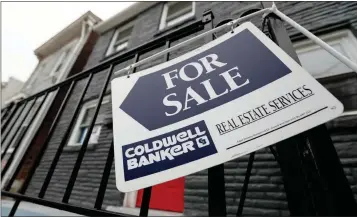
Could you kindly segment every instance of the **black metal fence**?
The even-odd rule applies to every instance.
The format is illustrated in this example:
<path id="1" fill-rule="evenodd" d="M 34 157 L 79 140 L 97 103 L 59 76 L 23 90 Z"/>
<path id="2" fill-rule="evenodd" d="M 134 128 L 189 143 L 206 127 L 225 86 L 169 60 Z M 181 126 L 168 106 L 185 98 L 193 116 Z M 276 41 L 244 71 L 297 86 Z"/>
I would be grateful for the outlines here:
<path id="1" fill-rule="evenodd" d="M 22 140 L 28 129 L 38 115 L 45 115 L 39 113 L 44 103 L 50 94 L 66 90 L 66 94 L 49 129 L 48 134 L 42 147 L 32 166 L 30 168 L 22 186 L 20 188 L 17 193 L 10 192 L 11 187 L 22 167 L 26 159 L 22 158 L 8 182 L 4 186 L 2 192 L 2 196 L 13 198 L 15 202 L 8 216 L 14 216 L 15 213 L 21 201 L 25 201 L 84 215 L 124 215 L 118 213 L 107 211 L 102 209 L 102 205 L 107 184 L 114 157 L 113 141 L 109 150 L 94 208 L 89 208 L 81 207 L 69 204 L 68 201 L 70 196 L 89 142 L 90 137 L 104 97 L 109 83 L 113 77 L 113 70 L 115 66 L 125 61 L 132 59 L 137 62 L 142 54 L 161 47 L 165 48 L 169 48 L 171 44 L 178 40 L 211 27 L 212 28 L 213 17 L 211 13 L 207 12 L 203 16 L 202 20 L 196 21 L 147 43 L 132 49 L 122 54 L 115 56 L 92 68 L 76 74 L 61 82 L 27 98 L 8 106 L 2 110 L 2 123 L 1 127 L 2 133 L 2 152 L 1 156 L 6 162 L 2 170 L 1 174 L 3 178 L 13 161 Z M 105 81 L 101 89 L 96 105 L 93 117 L 80 150 L 69 180 L 66 190 L 61 202 L 50 201 L 43 198 L 45 194 L 61 154 L 70 134 L 73 125 L 81 109 L 82 102 L 94 75 L 102 71 L 106 71 Z M 52 162 L 37 198 L 25 195 L 25 193 L 45 151 L 66 105 L 71 95 L 76 84 L 82 80 L 86 80 L 86 83 L 80 95 L 80 99 L 77 103 L 73 116 Z M 150 196 L 150 187 L 144 191 L 140 215 L 147 215 L 149 206 Z M 19 130 L 23 126 L 26 119 L 29 119 L 23 130 Z M 166 61 L 170 58 L 168 53 L 164 57 Z M 29 146 L 23 156 L 27 156 L 30 146 Z"/>
<path id="2" fill-rule="evenodd" d="M 97 215 L 104 216 L 108 215 L 113 216 L 124 216 L 124 214 L 107 211 L 102 208 L 105 191 L 107 187 L 108 180 L 114 157 L 114 150 L 112 141 L 107 157 L 94 207 L 90 208 L 73 205 L 68 202 L 70 197 L 83 159 L 87 148 L 91 133 L 93 129 L 109 83 L 113 77 L 113 70 L 115 66 L 131 59 L 137 62 L 142 54 L 158 48 L 169 48 L 172 43 L 183 38 L 204 30 L 208 30 L 214 28 L 214 17 L 211 11 L 206 11 L 203 15 L 202 20 L 196 21 L 147 43 L 130 50 L 122 54 L 115 56 L 92 68 L 76 74 L 61 82 L 42 91 L 3 109 L 1 114 L 2 122 L 1 128 L 2 132 L 2 152 L 1 157 L 7 161 L 1 173 L 2 179 L 12 163 L 26 132 L 33 122 L 37 115 L 45 115 L 39 113 L 49 95 L 53 93 L 65 92 L 64 98 L 56 113 L 45 140 L 38 154 L 30 168 L 24 181 L 17 193 L 10 192 L 11 187 L 24 164 L 25 158 L 21 159 L 12 175 L 4 186 L 2 192 L 2 196 L 11 198 L 15 201 L 9 215 L 13 217 L 21 201 L 24 201 L 84 215 L 92 216 Z M 94 75 L 105 70 L 106 72 L 105 80 L 100 92 L 97 101 L 94 113 L 89 126 L 82 146 L 81 147 L 72 171 L 63 197 L 61 202 L 43 199 L 64 147 L 67 142 L 73 126 L 80 111 L 83 100 Z M 29 196 L 25 194 L 28 187 L 38 165 L 54 132 L 65 107 L 77 83 L 82 80 L 86 80 L 86 82 L 76 106 L 68 128 L 67 128 L 53 159 L 41 189 L 37 197 Z M 222 164 L 208 169 L 209 215 L 226 215 L 224 169 Z M 242 215 L 245 197 L 248 188 L 248 184 L 254 159 L 254 152 L 250 156 L 240 199 L 237 211 L 238 216 Z M 147 216 L 150 202 L 151 187 L 144 190 L 140 213 L 141 216 Z M 269 147 L 272 153 L 281 167 L 285 163 L 277 157 L 279 150 Z M 269 30 L 275 41 L 278 40 L 274 34 L 271 25 Z M 26 156 L 33 142 L 33 140 L 25 152 L 24 156 Z M 169 54 L 164 54 L 165 61 L 169 60 Z M 212 40 L 216 37 L 212 34 Z M 23 126 L 26 120 L 27 124 Z"/>

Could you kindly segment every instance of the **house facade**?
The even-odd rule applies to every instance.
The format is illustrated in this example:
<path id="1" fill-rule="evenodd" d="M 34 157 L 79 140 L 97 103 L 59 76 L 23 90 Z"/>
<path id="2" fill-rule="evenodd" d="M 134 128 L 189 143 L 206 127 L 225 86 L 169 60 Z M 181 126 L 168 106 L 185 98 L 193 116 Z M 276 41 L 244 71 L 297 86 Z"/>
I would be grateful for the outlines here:
<path id="1" fill-rule="evenodd" d="M 127 66 L 136 60 L 124 58 L 130 51 L 145 44 L 202 20 L 204 12 L 211 10 L 214 17 L 213 23 L 215 26 L 226 20 L 241 17 L 246 11 L 262 8 L 261 2 L 139 2 L 109 19 L 95 26 L 94 30 L 99 36 L 84 68 L 85 71 L 113 58 L 124 59 L 114 67 L 114 72 Z M 347 178 L 357 201 L 357 74 L 319 47 L 315 45 L 295 29 L 286 25 L 287 30 L 303 67 L 343 103 L 345 111 L 342 116 L 327 123 L 329 132 L 344 169 Z M 74 123 L 70 122 L 85 84 L 85 80 L 79 82 L 74 89 L 52 136 L 42 159 L 37 168 L 26 193 L 30 195 L 38 195 L 55 154 L 62 142 L 68 128 L 70 132 L 54 170 L 44 198 L 53 201 L 61 201 L 74 166 L 95 110 L 96 102 L 105 79 L 105 70 L 94 75 L 90 83 L 79 113 Z M 278 9 L 321 38 L 333 47 L 357 63 L 357 21 L 357 2 L 276 2 Z M 104 97 L 82 162 L 68 203 L 92 208 L 96 201 L 104 168 L 113 137 L 113 130 L 110 123 L 111 116 L 110 86 Z M 268 149 L 260 149 L 256 154 L 244 207 L 243 215 L 260 215 L 285 216 L 290 214 L 280 167 Z M 204 170 L 197 173 L 152 187 L 149 215 L 208 215 L 208 171 Z M 111 169 L 104 197 L 103 208 L 113 211 L 138 215 L 143 195 L 143 190 L 126 193 L 119 192 L 115 185 L 114 164 Z M 236 215 L 239 198 L 243 183 L 249 156 L 245 156 L 224 164 L 227 209 L 228 215 Z M 137 68 L 136 72 L 175 58 L 212 40 L 211 35 L 172 52 L 164 58 L 160 57 Z M 165 45 L 148 51 L 136 56 L 138 61 L 165 49 Z M 171 42 L 173 46 L 205 31 L 198 32 Z M 256 17 L 250 21 L 262 29 L 262 17 Z M 112 77 L 125 76 L 126 72 Z M 218 38 L 224 32 L 217 34 Z"/>
<path id="2" fill-rule="evenodd" d="M 24 84 L 23 82 L 13 77 L 9 77 L 9 80 L 6 82 L 2 82 L 1 85 L 1 108 L 3 108 L 7 106 L 9 102 L 9 101 L 13 101 L 12 98 L 19 93 L 21 89 Z"/>
<path id="3" fill-rule="evenodd" d="M 92 30 L 93 26 L 102 20 L 90 11 L 88 11 L 72 23 L 55 35 L 34 51 L 34 53 L 38 59 L 38 63 L 28 80 L 23 84 L 19 92 L 10 99 L 10 102 L 20 97 L 25 98 L 41 91 L 49 87 L 57 84 L 81 70 L 86 62 L 97 36 Z M 49 112 L 53 101 L 59 100 L 62 94 L 57 91 L 49 94 L 46 98 L 40 97 L 32 103 L 28 103 L 20 106 L 14 115 L 18 115 L 18 119 L 14 123 L 13 127 L 4 132 L 6 138 L 2 141 L 3 147 L 10 145 L 3 158 L 2 167 L 7 169 L 3 179 L 3 185 L 7 181 L 14 171 L 28 146 L 45 117 Z M 16 147 L 18 146 L 16 154 L 11 160 L 11 165 L 5 166 L 8 160 Z M 32 119 L 40 105 L 42 105 L 36 116 L 36 118 Z M 20 184 L 21 180 L 16 181 Z M 4 147 L 2 153 L 4 152 Z"/>

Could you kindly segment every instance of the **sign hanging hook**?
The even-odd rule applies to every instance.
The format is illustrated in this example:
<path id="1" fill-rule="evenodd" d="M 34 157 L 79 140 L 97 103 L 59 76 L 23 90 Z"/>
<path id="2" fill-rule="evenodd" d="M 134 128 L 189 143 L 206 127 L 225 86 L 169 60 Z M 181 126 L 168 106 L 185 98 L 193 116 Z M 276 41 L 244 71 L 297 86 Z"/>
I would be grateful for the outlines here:
<path id="1" fill-rule="evenodd" d="M 132 73 L 133 65 L 130 65 L 128 69 L 127 78 L 130 78 L 130 74 Z"/>

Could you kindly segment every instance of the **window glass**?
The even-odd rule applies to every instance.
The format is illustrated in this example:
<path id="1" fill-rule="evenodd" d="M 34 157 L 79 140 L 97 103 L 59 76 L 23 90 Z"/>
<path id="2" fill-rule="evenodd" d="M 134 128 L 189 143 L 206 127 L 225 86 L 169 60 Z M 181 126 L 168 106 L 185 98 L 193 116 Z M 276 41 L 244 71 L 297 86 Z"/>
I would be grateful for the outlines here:
<path id="1" fill-rule="evenodd" d="M 133 26 L 130 26 L 128 27 L 120 29 L 117 29 L 113 36 L 112 41 L 109 47 L 106 55 L 109 55 L 113 53 L 121 51 L 127 48 L 129 44 L 130 37 L 133 30 Z"/>
<path id="2" fill-rule="evenodd" d="M 81 125 L 84 125 L 88 126 L 89 125 L 91 120 L 93 116 L 95 111 L 95 107 L 90 107 L 92 108 L 87 108 L 84 115 Z"/>
<path id="3" fill-rule="evenodd" d="M 192 8 L 192 2 L 177 2 L 170 5 L 169 5 L 167 14 L 167 18 L 166 21 L 168 22 L 174 19 L 187 13 L 191 12 Z"/>
<path id="4" fill-rule="evenodd" d="M 83 144 L 86 137 L 87 133 L 95 112 L 96 106 L 96 104 L 95 104 L 97 100 L 93 100 L 84 104 L 79 115 L 76 123 L 73 129 L 70 139 L 68 143 L 68 146 L 78 146 Z M 89 139 L 89 144 L 95 144 L 99 142 L 99 138 L 101 131 L 102 127 L 102 123 L 100 118 L 99 119 L 97 118 Z M 102 106 L 107 103 L 109 102 L 109 97 L 107 96 L 103 99 L 102 104 Z M 100 114 L 99 115 L 98 117 L 100 117 Z"/>
<path id="5" fill-rule="evenodd" d="M 128 40 L 131 34 L 133 27 L 129 27 L 131 28 L 128 28 L 124 30 L 119 32 L 118 36 L 116 41 Z"/>
<path id="6" fill-rule="evenodd" d="M 194 14 L 194 2 L 184 1 L 180 2 L 169 2 L 165 4 L 163 10 L 159 29 L 161 30 L 167 27 L 175 25 L 193 16 Z"/>

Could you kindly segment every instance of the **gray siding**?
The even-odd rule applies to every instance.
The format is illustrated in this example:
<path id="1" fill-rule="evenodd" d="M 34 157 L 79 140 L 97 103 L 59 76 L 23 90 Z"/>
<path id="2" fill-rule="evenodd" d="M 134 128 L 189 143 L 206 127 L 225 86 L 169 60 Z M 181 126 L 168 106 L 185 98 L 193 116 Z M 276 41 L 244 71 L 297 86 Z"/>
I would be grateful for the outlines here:
<path id="1" fill-rule="evenodd" d="M 56 83 L 60 75 L 65 69 L 66 64 L 70 61 L 70 58 L 74 51 L 76 45 L 80 38 L 76 38 L 71 41 L 57 51 L 41 60 L 36 67 L 36 68 L 24 85 L 24 87 L 22 90 L 25 94 L 32 95 L 53 85 Z M 66 49 L 71 49 L 70 53 L 67 54 L 67 58 L 63 60 L 65 62 L 59 72 L 53 76 L 50 76 L 50 74 L 55 68 L 59 58 Z M 45 64 L 43 68 L 39 67 L 43 64 Z"/>
<path id="2" fill-rule="evenodd" d="M 280 170 L 271 153 L 266 148 L 257 152 L 253 168 L 251 180 L 249 186 L 243 215 L 275 215 L 284 216 L 289 215 L 285 193 Z M 311 30 L 315 30 L 338 23 L 349 22 L 353 28 L 357 26 L 357 2 L 277 2 L 277 7 L 305 27 Z M 95 198 L 99 187 L 101 176 L 112 137 L 112 132 L 110 128 L 104 127 L 101 134 L 99 143 L 87 150 L 69 202 L 93 208 Z M 357 159 L 356 117 L 338 118 L 328 124 L 334 143 L 344 166 L 347 177 L 357 198 L 357 164 L 355 159 Z M 38 192 L 51 162 L 65 131 L 69 126 L 70 120 L 84 84 L 84 80 L 76 86 L 57 127 L 44 156 L 32 180 L 28 193 L 34 194 Z M 202 171 L 195 174 L 190 175 L 185 178 L 185 215 L 208 215 L 207 171 Z M 239 201 L 240 190 L 243 184 L 244 176 L 249 155 L 225 164 L 225 170 L 227 209 L 229 215 L 235 215 Z M 163 3 L 159 3 L 138 16 L 135 20 L 135 24 L 130 43 L 130 49 L 155 38 L 157 32 Z M 57 201 L 61 200 L 71 172 L 78 153 L 77 151 L 64 151 L 58 163 L 45 198 Z M 232 18 L 232 14 L 240 14 L 242 9 L 255 2 L 196 2 L 196 19 L 201 19 L 203 11 L 211 8 L 215 17 L 214 23 L 216 24 L 225 19 Z M 350 109 L 356 109 L 356 78 L 352 77 L 345 79 L 328 81 L 323 84 Z M 86 69 L 93 67 L 101 62 L 115 30 L 113 29 L 100 36 L 86 65 Z M 114 166 L 113 166 L 105 196 L 104 206 L 111 205 L 118 206 L 122 204 L 123 194 L 118 191 L 115 186 Z M 104 71 L 94 76 L 85 99 L 87 100 L 97 97 L 105 78 Z M 170 54 L 171 59 L 206 43 L 206 39 L 184 47 Z M 106 105 L 101 108 L 100 115 L 111 115 L 110 106 Z M 138 70 L 143 69 L 162 62 L 163 58 L 158 59 L 142 66 Z M 129 60 L 116 66 L 115 71 L 129 65 L 133 60 Z M 140 59 L 147 57 L 160 50 L 160 49 L 143 54 Z M 298 34 L 293 28 L 288 27 L 290 35 Z M 262 19 L 254 19 L 255 24 L 260 25 Z M 173 43 L 173 45 L 189 38 L 187 37 Z"/>

